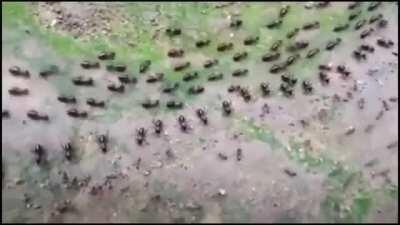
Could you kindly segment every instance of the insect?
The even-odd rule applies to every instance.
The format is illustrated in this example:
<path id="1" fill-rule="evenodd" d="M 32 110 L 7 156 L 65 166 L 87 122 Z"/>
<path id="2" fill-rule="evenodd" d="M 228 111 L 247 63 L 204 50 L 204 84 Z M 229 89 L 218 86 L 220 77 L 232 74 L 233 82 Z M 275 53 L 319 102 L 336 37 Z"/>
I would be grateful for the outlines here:
<path id="1" fill-rule="evenodd" d="M 292 87 L 293 86 L 297 83 L 297 78 L 294 77 L 293 74 L 289 73 L 284 73 L 286 74 L 281 75 L 281 80 L 286 83 L 290 86 Z"/>
<path id="2" fill-rule="evenodd" d="M 166 93 L 170 93 L 178 89 L 179 87 L 179 83 L 177 82 L 175 82 L 171 84 L 167 84 L 162 90 L 162 92 Z"/>
<path id="3" fill-rule="evenodd" d="M 242 25 L 243 21 L 239 19 L 233 19 L 230 24 L 230 27 L 233 28 L 238 28 Z"/>
<path id="4" fill-rule="evenodd" d="M 232 59 L 233 59 L 233 61 L 237 62 L 241 61 L 246 58 L 247 58 L 248 54 L 246 51 L 242 51 L 244 52 L 239 52 L 235 53 Z"/>
<path id="5" fill-rule="evenodd" d="M 196 45 L 197 48 L 201 48 L 209 45 L 211 41 L 208 39 L 204 39 L 206 40 L 201 40 L 197 41 L 195 45 Z"/>
<path id="6" fill-rule="evenodd" d="M 288 5 L 286 5 L 282 7 L 279 12 L 279 17 L 282 18 L 287 14 L 290 8 L 290 6 Z"/>
<path id="7" fill-rule="evenodd" d="M 329 84 L 330 79 L 329 78 L 327 74 L 323 72 L 319 72 L 319 78 L 322 84 L 325 85 Z"/>
<path id="8" fill-rule="evenodd" d="M 285 67 L 286 67 L 293 64 L 294 63 L 300 58 L 300 54 L 297 54 L 289 56 L 285 62 L 284 63 Z"/>
<path id="9" fill-rule="evenodd" d="M 221 42 L 223 43 L 219 43 L 217 47 L 217 51 L 221 52 L 231 50 L 233 47 L 233 43 L 231 42 Z"/>
<path id="10" fill-rule="evenodd" d="M 371 33 L 375 30 L 372 28 L 367 29 L 363 30 L 360 34 L 360 38 L 363 39 L 371 35 Z"/>
<path id="11" fill-rule="evenodd" d="M 166 34 L 170 37 L 176 36 L 181 34 L 181 29 L 177 28 L 167 28 L 166 30 Z"/>
<path id="12" fill-rule="evenodd" d="M 319 48 L 316 48 L 309 50 L 306 55 L 306 58 L 312 58 L 313 57 L 320 52 Z"/>
<path id="13" fill-rule="evenodd" d="M 187 131 L 189 127 L 188 126 L 186 119 L 183 115 L 180 115 L 178 118 L 178 123 L 182 131 Z"/>
<path id="14" fill-rule="evenodd" d="M 125 72 L 126 70 L 126 66 L 121 64 L 115 64 L 117 65 L 109 64 L 111 65 L 107 65 L 106 68 L 108 71 L 113 72 Z"/>
<path id="15" fill-rule="evenodd" d="M 222 80 L 223 78 L 223 73 L 219 72 L 215 72 L 211 73 L 208 77 L 208 81 L 213 81 Z"/>
<path id="16" fill-rule="evenodd" d="M 236 157 L 237 161 L 241 161 L 243 157 L 242 149 L 240 148 L 239 147 L 236 151 Z"/>
<path id="17" fill-rule="evenodd" d="M 270 110 L 270 108 L 268 104 L 266 103 L 264 104 L 263 104 L 262 108 L 262 112 L 268 114 L 269 114 Z"/>
<path id="18" fill-rule="evenodd" d="M 106 135 L 102 134 L 102 135 L 97 136 L 97 142 L 99 146 L 101 151 L 104 153 L 108 152 L 107 151 L 107 147 L 108 139 Z"/>
<path id="19" fill-rule="evenodd" d="M 79 76 L 72 78 L 72 81 L 74 85 L 79 86 L 93 86 L 94 83 L 92 78 L 85 78 L 82 76 Z"/>
<path id="20" fill-rule="evenodd" d="M 28 70 L 23 70 L 19 67 L 17 66 L 13 66 L 9 68 L 9 72 L 13 75 L 17 77 L 30 78 L 30 74 Z"/>
<path id="21" fill-rule="evenodd" d="M 169 50 L 167 54 L 170 57 L 176 58 L 177 57 L 182 57 L 184 54 L 184 50 L 179 48 L 173 48 Z"/>
<path id="22" fill-rule="evenodd" d="M 356 23 L 354 28 L 355 30 L 359 30 L 361 28 L 366 24 L 367 20 L 366 19 L 362 19 L 360 20 Z"/>
<path id="23" fill-rule="evenodd" d="M 335 47 L 341 43 L 341 37 L 340 39 L 339 37 L 335 39 L 328 42 L 326 46 L 326 50 L 330 50 L 329 51 L 334 49 Z"/>
<path id="24" fill-rule="evenodd" d="M 137 83 L 137 78 L 133 77 L 131 78 L 130 79 L 128 75 L 120 75 L 119 74 L 118 79 L 121 83 L 127 84 L 130 83 L 134 84 Z"/>
<path id="25" fill-rule="evenodd" d="M 305 80 L 304 82 L 303 80 L 302 87 L 305 94 L 309 94 L 312 93 L 313 89 L 311 82 L 307 80 Z"/>
<path id="26" fill-rule="evenodd" d="M 29 94 L 29 90 L 26 88 L 13 87 L 8 90 L 8 91 L 10 95 L 17 96 L 24 96 Z"/>
<path id="27" fill-rule="evenodd" d="M 359 109 L 364 109 L 365 101 L 364 97 L 363 99 L 362 97 L 361 100 L 360 98 L 358 102 L 357 102 Z"/>
<path id="28" fill-rule="evenodd" d="M 77 102 L 75 97 L 73 96 L 68 96 L 62 95 L 57 97 L 58 101 L 68 104 L 75 104 Z"/>
<path id="29" fill-rule="evenodd" d="M 232 112 L 233 111 L 232 108 L 230 101 L 224 100 L 222 103 L 222 105 L 223 111 L 225 115 L 230 115 Z"/>
<path id="30" fill-rule="evenodd" d="M 366 60 L 366 53 L 365 55 L 362 51 L 361 53 L 361 50 L 354 50 L 353 53 L 354 58 L 358 60 Z"/>
<path id="31" fill-rule="evenodd" d="M 233 71 L 232 74 L 233 77 L 238 77 L 243 76 L 248 74 L 248 69 L 237 69 Z"/>
<path id="32" fill-rule="evenodd" d="M 162 81 L 164 77 L 164 73 L 156 73 L 153 75 L 149 75 L 147 79 L 146 80 L 147 83 L 152 83 L 160 81 Z"/>
<path id="33" fill-rule="evenodd" d="M 153 121 L 154 129 L 156 134 L 160 134 L 162 132 L 163 128 L 163 122 L 161 120 L 157 119 L 158 120 Z"/>
<path id="34" fill-rule="evenodd" d="M 382 38 L 377 39 L 377 42 L 376 42 L 378 46 L 386 48 L 389 48 L 393 46 L 394 44 L 394 42 L 393 41 L 388 39 L 386 40 Z"/>
<path id="35" fill-rule="evenodd" d="M 72 158 L 72 154 L 73 150 L 71 144 L 68 142 L 66 143 L 62 146 L 64 152 L 64 156 L 69 162 Z"/>
<path id="36" fill-rule="evenodd" d="M 381 5 L 381 2 L 373 2 L 369 4 L 367 8 L 368 11 L 372 11 L 376 9 L 377 7 Z"/>
<path id="37" fill-rule="evenodd" d="M 349 28 L 349 24 L 347 23 L 343 24 L 341 24 L 334 27 L 333 30 L 335 32 L 341 32 L 347 30 Z"/>
<path id="38" fill-rule="evenodd" d="M 92 69 L 99 68 L 100 66 L 99 62 L 93 61 L 84 60 L 84 61 L 80 63 L 81 67 L 84 69 Z"/>
<path id="39" fill-rule="evenodd" d="M 51 65 L 48 69 L 42 70 L 44 71 L 39 72 L 39 76 L 43 78 L 46 78 L 59 72 L 59 70 L 57 66 L 53 65 Z"/>
<path id="40" fill-rule="evenodd" d="M 377 21 L 383 18 L 383 15 L 379 13 L 379 14 L 371 16 L 369 20 L 369 24 L 375 23 Z"/>
<path id="41" fill-rule="evenodd" d="M 174 109 L 179 109 L 183 108 L 183 102 L 171 100 L 169 100 L 168 102 L 167 100 L 166 106 L 167 108 Z"/>
<path id="42" fill-rule="evenodd" d="M 380 19 L 378 23 L 378 27 L 381 28 L 383 28 L 387 26 L 388 22 L 388 21 L 384 19 Z"/>
<path id="43" fill-rule="evenodd" d="M 174 66 L 174 70 L 176 71 L 180 71 L 183 70 L 187 68 L 191 65 L 190 62 L 186 61 L 187 62 L 182 62 L 178 63 Z"/>
<path id="44" fill-rule="evenodd" d="M 279 28 L 282 23 L 282 19 L 277 19 L 273 21 L 272 21 L 265 26 L 270 29 L 276 28 Z"/>
<path id="45" fill-rule="evenodd" d="M 184 75 L 182 79 L 182 80 L 186 82 L 194 80 L 198 78 L 199 76 L 198 72 L 196 71 L 192 71 L 194 72 L 189 72 Z"/>
<path id="46" fill-rule="evenodd" d="M 109 52 L 103 51 L 105 52 L 101 52 L 98 56 L 98 59 L 101 60 L 113 60 L 115 57 L 115 52 L 113 52 L 107 51 Z"/>
<path id="47" fill-rule="evenodd" d="M 320 64 L 318 68 L 320 69 L 318 70 L 322 70 L 329 71 L 331 70 L 331 66 L 322 64 Z"/>
<path id="48" fill-rule="evenodd" d="M 282 83 L 280 86 L 280 90 L 283 92 L 286 97 L 290 97 L 293 96 L 293 90 L 290 86 L 290 85 L 286 83 Z"/>
<path id="49" fill-rule="evenodd" d="M 197 109 L 196 112 L 196 114 L 201 121 L 202 121 L 204 125 L 207 125 L 208 124 L 208 120 L 205 112 L 203 109 Z"/>
<path id="50" fill-rule="evenodd" d="M 205 61 L 203 65 L 205 69 L 206 68 L 210 68 L 213 67 L 213 66 L 218 64 L 218 60 L 216 59 L 209 59 Z"/>
<path id="51" fill-rule="evenodd" d="M 199 94 L 203 92 L 204 92 L 204 87 L 200 85 L 193 85 L 195 86 L 191 86 L 188 90 L 188 93 L 191 94 Z"/>
<path id="52" fill-rule="evenodd" d="M 256 44 L 259 40 L 259 37 L 257 36 L 249 36 L 245 38 L 243 42 L 244 45 L 252 45 Z"/>
<path id="53" fill-rule="evenodd" d="M 100 100 L 96 100 L 93 98 L 88 98 L 86 102 L 89 106 L 96 107 L 101 107 L 99 108 L 105 107 L 105 102 Z"/>
<path id="54" fill-rule="evenodd" d="M 292 52 L 303 49 L 308 47 L 309 43 L 306 41 L 297 41 L 299 42 L 296 42 L 292 45 L 288 46 L 287 49 L 288 51 Z"/>
<path id="55" fill-rule="evenodd" d="M 312 22 L 311 22 L 304 24 L 302 28 L 304 29 L 302 30 L 307 30 L 316 29 L 320 27 L 320 23 L 318 21 L 314 21 Z"/>
<path id="56" fill-rule="evenodd" d="M 228 158 L 225 154 L 221 153 L 218 153 L 218 157 L 222 160 L 227 160 Z"/>
<path id="57" fill-rule="evenodd" d="M 360 15 L 362 11 L 361 10 L 357 10 L 359 11 L 354 12 L 349 15 L 348 20 L 351 21 L 355 19 Z"/>
<path id="58" fill-rule="evenodd" d="M 148 71 L 151 65 L 151 61 L 149 60 L 144 60 L 139 66 L 139 71 L 140 73 L 144 73 Z"/>
<path id="59" fill-rule="evenodd" d="M 44 148 L 39 144 L 35 145 L 35 146 L 33 150 L 34 155 L 34 159 L 36 163 L 37 164 L 41 164 L 39 163 L 43 162 L 44 158 Z"/>
<path id="60" fill-rule="evenodd" d="M 269 96 L 271 92 L 269 83 L 265 82 L 262 82 L 260 85 L 260 86 L 263 96 Z"/>
<path id="61" fill-rule="evenodd" d="M 337 72 L 340 73 L 343 77 L 347 77 L 351 74 L 350 73 L 344 65 L 338 65 L 336 68 Z"/>
<path id="62" fill-rule="evenodd" d="M 277 73 L 282 71 L 286 69 L 285 63 L 281 63 L 283 64 L 276 64 L 272 65 L 272 66 L 269 71 L 271 73 Z"/>
<path id="63" fill-rule="evenodd" d="M 317 2 L 316 5 L 317 8 L 322 8 L 326 7 L 330 5 L 330 2 L 326 1 L 322 2 Z"/>
<path id="64" fill-rule="evenodd" d="M 144 128 L 142 127 L 138 129 L 136 135 L 136 141 L 138 145 L 142 145 L 146 138 L 146 136 L 147 130 Z"/>
<path id="65" fill-rule="evenodd" d="M 236 92 L 234 91 L 239 91 L 241 89 L 240 85 L 230 85 L 227 90 L 228 90 L 229 93 Z"/>
<path id="66" fill-rule="evenodd" d="M 245 101 L 246 102 L 250 101 L 252 97 L 248 89 L 246 88 L 241 88 L 240 90 L 240 94 Z"/>
<path id="67" fill-rule="evenodd" d="M 75 118 L 86 118 L 87 116 L 87 112 L 85 111 L 79 111 L 75 108 L 70 108 L 72 109 L 67 110 L 67 115 L 68 115 Z"/>
<path id="68" fill-rule="evenodd" d="M 262 60 L 263 62 L 267 62 L 274 61 L 280 58 L 280 53 L 278 52 L 269 52 L 271 53 L 267 53 L 262 56 Z"/>
<path id="69" fill-rule="evenodd" d="M 352 2 L 354 3 L 350 3 L 348 6 L 348 9 L 351 10 L 352 10 L 360 6 L 361 4 L 361 2 Z"/>
<path id="70" fill-rule="evenodd" d="M 5 118 L 6 119 L 10 118 L 10 112 L 7 110 L 2 110 L 2 119 Z"/>
<path id="71" fill-rule="evenodd" d="M 112 83 L 114 84 L 109 84 L 107 87 L 109 90 L 114 92 L 123 93 L 125 88 L 124 89 L 124 85 L 122 84 L 116 84 Z"/>
<path id="72" fill-rule="evenodd" d="M 271 51 L 275 51 L 279 50 L 279 49 L 281 46 L 283 42 L 282 40 L 278 40 L 276 41 L 271 45 L 270 49 Z"/>
<path id="73" fill-rule="evenodd" d="M 359 50 L 360 49 L 364 51 L 366 51 L 370 53 L 373 53 L 375 49 L 374 48 L 373 46 L 367 44 L 363 44 L 359 46 Z"/>
<path id="74" fill-rule="evenodd" d="M 147 99 L 142 102 L 142 107 L 146 109 L 158 107 L 159 105 L 159 100 L 157 99 L 153 100 L 151 99 Z"/>
<path id="75" fill-rule="evenodd" d="M 48 121 L 49 119 L 48 115 L 39 113 L 38 111 L 34 110 L 29 110 L 27 113 L 27 117 L 33 120 L 41 120 Z"/>
<path id="76" fill-rule="evenodd" d="M 300 29 L 298 28 L 294 28 L 294 29 L 288 32 L 286 36 L 289 40 L 290 39 L 297 35 L 299 33 Z"/>

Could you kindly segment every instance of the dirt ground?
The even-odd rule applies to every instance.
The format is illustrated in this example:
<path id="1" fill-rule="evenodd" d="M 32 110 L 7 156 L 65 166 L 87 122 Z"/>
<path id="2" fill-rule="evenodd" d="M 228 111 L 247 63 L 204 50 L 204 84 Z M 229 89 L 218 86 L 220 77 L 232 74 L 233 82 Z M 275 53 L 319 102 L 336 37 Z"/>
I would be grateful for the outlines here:
<path id="1" fill-rule="evenodd" d="M 313 222 L 398 222 L 398 3 L 386 2 L 374 7 L 373 3 L 365 3 L 348 10 L 350 2 L 332 2 L 326 6 L 316 3 L 269 3 L 253 2 L 221 3 L 104 3 L 43 2 L 39 3 L 2 3 L 2 222 L 264 222 L 268 223 Z M 297 51 L 301 57 L 283 72 L 271 73 L 270 68 L 295 54 L 288 51 L 287 47 L 301 41 L 308 41 L 308 47 Z M 292 97 L 286 97 L 281 89 L 282 77 L 287 71 L 297 78 Z M 268 63 L 260 60 L 277 40 L 282 40 L 279 59 Z M 121 74 L 137 79 L 136 83 L 124 84 L 124 93 L 110 91 L 108 85 L 121 83 L 118 78 Z M 252 98 L 247 102 L 239 93 L 226 91 L 232 84 L 247 87 Z M 321 64 L 330 65 L 329 84 L 322 84 L 318 68 Z M 93 79 L 94 86 L 77 86 L 70 80 L 77 75 Z M 362 51 L 366 59 L 356 59 L 353 52 L 362 44 L 373 46 L 373 52 Z M 31 109 L 48 115 L 49 121 L 33 120 L 26 116 Z M 290 7 L 277 28 L 269 28 L 265 25 L 276 20 L 285 5 Z M 35 163 L 33 150 L 39 143 L 45 151 L 42 163 Z M 29 78 L 13 75 L 10 70 L 14 65 L 30 72 Z M 65 113 L 72 108 L 87 112 L 87 118 L 74 118 Z M 165 73 L 162 82 L 148 83 L 145 79 L 158 72 Z M 103 51 L 115 51 L 115 60 L 100 60 L 97 56 Z M 135 141 L 140 127 L 147 129 L 145 141 L 141 146 Z M 12 87 L 27 88 L 29 95 L 15 96 L 9 92 Z M 142 108 L 142 102 L 147 99 L 159 100 L 159 105 L 151 109 Z M 169 100 L 181 101 L 184 108 L 173 110 L 165 107 Z M 204 92 L 197 95 L 187 94 L 191 85 L 203 85 Z M 88 97 L 104 101 L 105 107 L 93 107 L 86 103 Z M 233 42 L 233 49 L 221 52 L 216 49 L 220 42 Z M 167 57 L 170 48 L 183 48 L 183 57 Z M 61 95 L 75 96 L 77 103 L 65 104 L 57 99 Z M 201 107 L 206 113 L 209 123 L 205 126 L 195 113 Z M 153 122 L 159 118 L 165 126 L 160 135 L 155 134 Z M 99 62 L 99 68 L 85 69 L 80 65 L 85 60 Z M 230 101 L 233 110 L 230 116 L 224 115 L 222 104 L 224 100 Z M 107 151 L 103 153 L 98 142 L 99 135 L 107 135 Z M 175 93 L 163 93 L 162 89 L 174 82 L 180 83 Z M 271 94 L 264 97 L 259 85 L 263 82 L 269 82 Z M 190 67 L 181 71 L 174 71 L 174 64 L 190 61 Z M 260 37 L 255 45 L 246 45 L 242 42 L 250 35 Z M 68 142 L 72 147 L 72 159 L 67 161 L 63 147 Z M 183 132 L 178 121 L 180 114 L 186 118 L 189 129 Z M 327 43 L 339 37 L 341 41 L 332 51 L 326 50 Z M 195 71 L 200 75 L 192 81 L 182 81 L 185 74 Z M 144 60 L 152 60 L 148 71 L 140 74 L 139 69 Z M 125 72 L 108 71 L 109 65 L 126 65 Z M 55 65 L 58 71 L 45 78 L 39 74 Z M 223 73 L 223 79 L 211 82 L 206 78 L 213 73 Z M 231 58 L 242 51 L 248 52 L 247 58 L 237 62 Z M 181 28 L 181 34 L 171 37 L 165 32 L 169 28 Z M 210 38 L 210 45 L 198 49 L 194 42 Z M 302 29 L 303 25 L 318 20 L 319 26 L 312 30 Z M 230 75 L 237 69 L 247 69 L 249 74 L 239 77 Z M 312 93 L 304 94 L 303 81 L 309 81 L 313 88 Z M 341 32 L 333 32 L 333 28 L 347 22 L 350 28 Z M 203 68 L 207 59 L 218 59 L 218 64 L 210 68 Z M 312 58 L 306 58 L 308 50 L 319 47 L 320 52 Z M 351 74 L 346 78 L 336 70 L 342 64 Z M 385 48 L 377 44 L 381 38 L 394 42 Z M 285 36 L 297 26 L 299 33 L 290 39 Z M 371 28 L 371 34 L 361 40 L 360 34 Z M 243 23 L 236 28 L 229 25 L 238 19 Z M 370 23 L 371 18 L 380 14 L 384 17 Z"/>

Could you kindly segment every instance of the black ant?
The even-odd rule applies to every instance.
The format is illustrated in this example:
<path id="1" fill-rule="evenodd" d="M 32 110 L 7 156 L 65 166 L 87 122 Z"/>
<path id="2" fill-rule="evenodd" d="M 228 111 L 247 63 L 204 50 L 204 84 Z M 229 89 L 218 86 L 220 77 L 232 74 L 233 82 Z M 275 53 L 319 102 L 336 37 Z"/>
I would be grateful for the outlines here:
<path id="1" fill-rule="evenodd" d="M 205 69 L 206 68 L 210 68 L 213 67 L 213 66 L 218 64 L 218 60 L 216 59 L 209 59 L 205 61 L 203 65 Z"/>
<path id="2" fill-rule="evenodd" d="M 380 38 L 378 39 L 377 40 L 377 45 L 381 47 L 388 48 L 392 47 L 394 44 L 394 42 L 393 41 L 388 39 L 389 40 L 382 39 L 384 38 Z"/>
<path id="3" fill-rule="evenodd" d="M 186 82 L 194 80 L 198 78 L 199 76 L 198 72 L 197 71 L 194 71 L 186 73 L 183 77 L 182 80 Z"/>
<path id="4" fill-rule="evenodd" d="M 86 118 L 87 116 L 87 112 L 85 111 L 81 111 L 81 112 L 74 108 L 67 110 L 67 115 L 68 115 L 75 118 Z"/>
<path id="5" fill-rule="evenodd" d="M 229 93 L 236 92 L 234 91 L 239 91 L 241 89 L 240 85 L 230 85 L 227 90 L 228 90 Z"/>
<path id="6" fill-rule="evenodd" d="M 172 100 L 168 101 L 167 100 L 166 106 L 167 108 L 174 109 L 179 109 L 183 108 L 183 102 L 176 101 Z"/>
<path id="7" fill-rule="evenodd" d="M 355 19 L 360 15 L 362 11 L 360 10 L 357 11 L 349 15 L 348 20 L 351 21 Z"/>
<path id="8" fill-rule="evenodd" d="M 363 39 L 371 35 L 374 30 L 373 28 L 371 28 L 363 30 L 360 34 L 360 38 Z"/>
<path id="9" fill-rule="evenodd" d="M 179 87 L 179 83 L 177 82 L 173 82 L 175 83 L 169 84 L 161 90 L 164 92 L 165 93 L 170 93 L 178 89 Z"/>
<path id="10" fill-rule="evenodd" d="M 272 21 L 265 26 L 270 29 L 281 27 L 280 26 L 282 23 L 282 19 L 277 19 L 273 21 Z"/>
<path id="11" fill-rule="evenodd" d="M 196 114 L 203 123 L 205 125 L 209 124 L 208 123 L 208 121 L 205 111 L 202 109 L 197 109 L 196 112 Z"/>
<path id="12" fill-rule="evenodd" d="M 287 83 L 282 83 L 280 86 L 280 90 L 283 92 L 286 97 L 294 96 L 293 95 L 293 88 Z"/>
<path id="13" fill-rule="evenodd" d="M 106 68 L 108 71 L 113 72 L 125 72 L 126 70 L 126 66 L 121 64 L 117 64 L 115 65 L 109 64 L 111 65 L 107 65 Z"/>
<path id="14" fill-rule="evenodd" d="M 208 81 L 213 81 L 222 80 L 223 78 L 223 73 L 218 72 L 215 72 L 211 73 L 208 77 Z"/>
<path id="15" fill-rule="evenodd" d="M 166 30 L 166 34 L 170 37 L 176 36 L 181 34 L 181 29 L 177 28 L 167 28 Z"/>
<path id="16" fill-rule="evenodd" d="M 247 74 L 248 74 L 248 69 L 237 69 L 233 71 L 232 74 L 233 77 L 238 77 L 243 76 Z"/>
<path id="17" fill-rule="evenodd" d="M 317 21 L 313 21 L 315 22 L 311 22 L 304 24 L 302 28 L 304 29 L 302 30 L 307 30 L 316 29 L 320 27 L 320 23 Z"/>
<path id="18" fill-rule="evenodd" d="M 232 28 L 238 28 L 242 25 L 243 21 L 239 19 L 233 19 L 235 20 L 231 21 L 230 26 Z"/>
<path id="19" fill-rule="evenodd" d="M 286 5 L 282 7 L 279 12 L 279 17 L 282 18 L 287 14 L 290 8 L 290 6 L 288 5 Z"/>
<path id="20" fill-rule="evenodd" d="M 34 110 L 29 110 L 27 113 L 28 118 L 32 119 L 33 120 L 41 120 L 48 121 L 49 119 L 48 115 L 44 114 L 40 114 L 38 111 Z"/>
<path id="21" fill-rule="evenodd" d="M 299 33 L 300 29 L 298 28 L 294 28 L 294 29 L 288 32 L 286 36 L 289 40 L 290 39 L 297 35 Z"/>
<path id="22" fill-rule="evenodd" d="M 121 93 L 123 93 L 125 88 L 124 89 L 124 85 L 122 84 L 110 84 L 106 87 L 111 91 Z"/>
<path id="23" fill-rule="evenodd" d="M 289 56 L 285 62 L 284 63 L 285 67 L 286 67 L 293 64 L 294 63 L 300 58 L 300 54 L 297 54 Z"/>
<path id="24" fill-rule="evenodd" d="M 372 11 L 376 9 L 377 7 L 381 5 L 381 2 L 372 2 L 372 4 L 371 2 L 367 8 L 368 11 Z"/>
<path id="25" fill-rule="evenodd" d="M 149 75 L 146 81 L 148 83 L 153 83 L 158 81 L 162 81 L 164 77 L 164 73 L 157 73 L 153 75 Z"/>
<path id="26" fill-rule="evenodd" d="M 224 100 L 222 103 L 222 107 L 225 115 L 229 115 L 231 114 L 233 110 L 232 109 L 231 103 L 228 101 Z"/>
<path id="27" fill-rule="evenodd" d="M 57 98 L 60 102 L 62 102 L 68 104 L 75 104 L 77 101 L 75 97 L 73 96 L 68 96 L 62 95 Z"/>
<path id="28" fill-rule="evenodd" d="M 113 60 L 115 57 L 115 52 L 102 52 L 98 55 L 98 59 L 101 60 Z"/>
<path id="29" fill-rule="evenodd" d="M 262 56 L 262 61 L 265 62 L 275 61 L 275 60 L 279 59 L 280 55 L 280 53 L 278 52 L 269 52 L 271 53 L 267 53 Z"/>
<path id="30" fill-rule="evenodd" d="M 135 77 L 129 78 L 129 76 L 127 75 L 120 75 L 119 74 L 118 79 L 121 83 L 127 84 L 129 83 L 136 84 L 137 82 L 137 78 Z"/>
<path id="31" fill-rule="evenodd" d="M 16 66 L 11 66 L 13 67 L 9 68 L 9 72 L 13 75 L 19 77 L 30 78 L 30 74 L 28 70 L 22 70 L 20 67 Z"/>
<path id="32" fill-rule="evenodd" d="M 73 150 L 71 145 L 69 142 L 67 143 L 62 146 L 64 153 L 65 158 L 69 161 L 72 159 L 72 154 Z"/>
<path id="33" fill-rule="evenodd" d="M 86 102 L 89 106 L 96 107 L 101 107 L 101 108 L 105 106 L 105 102 L 103 101 L 98 101 L 93 98 L 88 98 Z"/>
<path id="34" fill-rule="evenodd" d="M 169 50 L 167 54 L 170 57 L 174 58 L 178 57 L 182 57 L 184 55 L 184 51 L 183 49 L 173 48 Z"/>
<path id="35" fill-rule="evenodd" d="M 323 72 L 319 72 L 319 78 L 322 84 L 325 85 L 329 84 L 330 79 L 329 78 L 327 74 Z"/>
<path id="36" fill-rule="evenodd" d="M 302 87 L 305 94 L 309 94 L 312 93 L 313 89 L 312 85 L 310 81 L 305 80 L 304 82 L 303 80 Z"/>
<path id="37" fill-rule="evenodd" d="M 136 137 L 136 141 L 138 145 L 142 145 L 144 143 L 146 136 L 147 131 L 146 130 L 146 129 L 142 127 L 138 129 L 137 132 Z"/>
<path id="38" fill-rule="evenodd" d="M 7 110 L 2 110 L 2 120 L 3 118 L 6 119 L 10 118 L 10 112 Z"/>
<path id="39" fill-rule="evenodd" d="M 347 23 L 343 24 L 337 26 L 333 28 L 333 32 L 341 32 L 347 30 L 349 28 L 349 24 Z"/>
<path id="40" fill-rule="evenodd" d="M 245 38 L 243 42 L 244 45 L 251 45 L 255 44 L 259 41 L 259 37 L 257 36 L 249 36 Z"/>
<path id="41" fill-rule="evenodd" d="M 97 141 L 100 148 L 103 153 L 106 153 L 107 151 L 107 147 L 108 139 L 106 135 L 100 135 L 97 137 Z"/>
<path id="42" fill-rule="evenodd" d="M 250 101 L 252 97 L 248 89 L 246 88 L 241 88 L 240 90 L 240 94 L 245 101 L 246 102 Z"/>
<path id="43" fill-rule="evenodd" d="M 236 157 L 237 161 L 241 161 L 243 157 L 242 149 L 240 148 L 239 147 L 236 151 Z"/>
<path id="44" fill-rule="evenodd" d="M 85 78 L 82 76 L 77 76 L 78 77 L 74 77 L 72 80 L 73 83 L 78 86 L 93 86 L 93 82 L 94 83 L 92 78 Z"/>
<path id="45" fill-rule="evenodd" d="M 182 131 L 187 131 L 189 127 L 188 126 L 186 119 L 183 115 L 180 115 L 178 118 L 178 122 Z"/>
<path id="46" fill-rule="evenodd" d="M 191 86 L 188 90 L 188 93 L 191 94 L 199 94 L 203 92 L 204 92 L 204 87 L 200 85 L 193 85 L 195 86 Z"/>
<path id="47" fill-rule="evenodd" d="M 309 50 L 306 55 L 306 58 L 312 58 L 313 57 L 320 52 L 320 49 L 319 48 L 315 48 L 310 50 Z"/>
<path id="48" fill-rule="evenodd" d="M 183 70 L 187 68 L 191 65 L 190 62 L 186 61 L 187 62 L 182 62 L 178 63 L 174 66 L 174 70 L 176 71 L 180 71 Z"/>
<path id="49" fill-rule="evenodd" d="M 369 24 L 375 23 L 377 21 L 383 18 L 383 15 L 379 13 L 379 14 L 371 16 L 369 20 Z"/>
<path id="50" fill-rule="evenodd" d="M 36 163 L 37 164 L 39 165 L 42 161 L 43 163 L 44 157 L 44 148 L 39 144 L 37 144 L 33 150 L 34 155 L 34 159 Z"/>
<path id="51" fill-rule="evenodd" d="M 366 23 L 367 22 L 366 19 L 362 19 L 358 21 L 355 25 L 354 29 L 357 30 L 358 30 L 363 27 Z"/>
<path id="52" fill-rule="evenodd" d="M 235 53 L 232 59 L 233 59 L 233 61 L 237 62 L 241 61 L 246 58 L 247 58 L 248 54 L 246 51 L 242 51 L 244 52 L 239 52 Z"/>
<path id="53" fill-rule="evenodd" d="M 279 50 L 279 49 L 281 46 L 283 42 L 282 40 L 278 40 L 276 41 L 271 45 L 270 49 L 271 51 L 275 51 Z"/>
<path id="54" fill-rule="evenodd" d="M 204 40 L 200 40 L 196 42 L 196 46 L 197 48 L 201 48 L 209 45 L 211 41 L 208 39 Z"/>
<path id="55" fill-rule="evenodd" d="M 143 102 L 142 103 L 142 107 L 146 109 L 158 107 L 159 103 L 159 100 L 157 99 L 155 100 L 147 99 Z"/>
<path id="56" fill-rule="evenodd" d="M 295 42 L 294 44 L 287 47 L 287 50 L 291 52 L 297 51 L 308 47 L 309 43 L 306 41 L 297 41 L 299 42 Z"/>
<path id="57" fill-rule="evenodd" d="M 361 2 L 352 2 L 354 3 L 351 3 L 348 5 L 348 9 L 351 10 L 352 10 L 360 6 L 361 6 Z"/>
<path id="58" fill-rule="evenodd" d="M 150 60 L 146 60 L 142 62 L 139 66 L 139 71 L 140 73 L 144 73 L 149 69 L 151 65 L 151 61 Z"/>
<path id="59" fill-rule="evenodd" d="M 336 69 L 338 73 L 340 73 L 343 77 L 347 77 L 351 74 L 350 73 L 344 65 L 338 65 Z"/>
<path id="60" fill-rule="evenodd" d="M 162 121 L 158 119 L 158 120 L 153 121 L 155 133 L 159 135 L 161 133 L 163 129 L 163 123 Z"/>
<path id="61" fill-rule="evenodd" d="M 274 74 L 282 71 L 286 69 L 286 67 L 284 63 L 282 64 L 276 64 L 272 65 L 272 66 L 269 71 L 269 72 Z"/>
<path id="62" fill-rule="evenodd" d="M 24 96 L 29 94 L 29 90 L 26 88 L 13 87 L 8 90 L 8 91 L 10 95 L 17 96 Z"/>
<path id="63" fill-rule="evenodd" d="M 58 73 L 59 70 L 57 66 L 53 65 L 51 66 L 50 67 L 50 68 L 44 70 L 40 72 L 39 71 L 39 76 L 45 78 L 46 78 L 57 73 Z"/>
<path id="64" fill-rule="evenodd" d="M 339 37 L 335 39 L 328 42 L 326 46 L 326 50 L 332 50 L 338 45 L 341 43 L 341 37 L 340 39 Z"/>
<path id="65" fill-rule="evenodd" d="M 93 62 L 87 60 L 83 60 L 85 61 L 81 62 L 81 64 L 80 64 L 82 68 L 87 69 L 92 69 L 99 68 L 100 66 L 99 62 L 97 62 L 93 61 Z"/>
<path id="66" fill-rule="evenodd" d="M 217 51 L 221 52 L 225 51 L 230 50 L 233 48 L 233 43 L 229 42 L 225 42 L 218 44 L 217 49 Z"/>
<path id="67" fill-rule="evenodd" d="M 263 96 L 269 96 L 271 92 L 269 83 L 265 82 L 262 82 L 260 85 L 260 86 Z"/>

